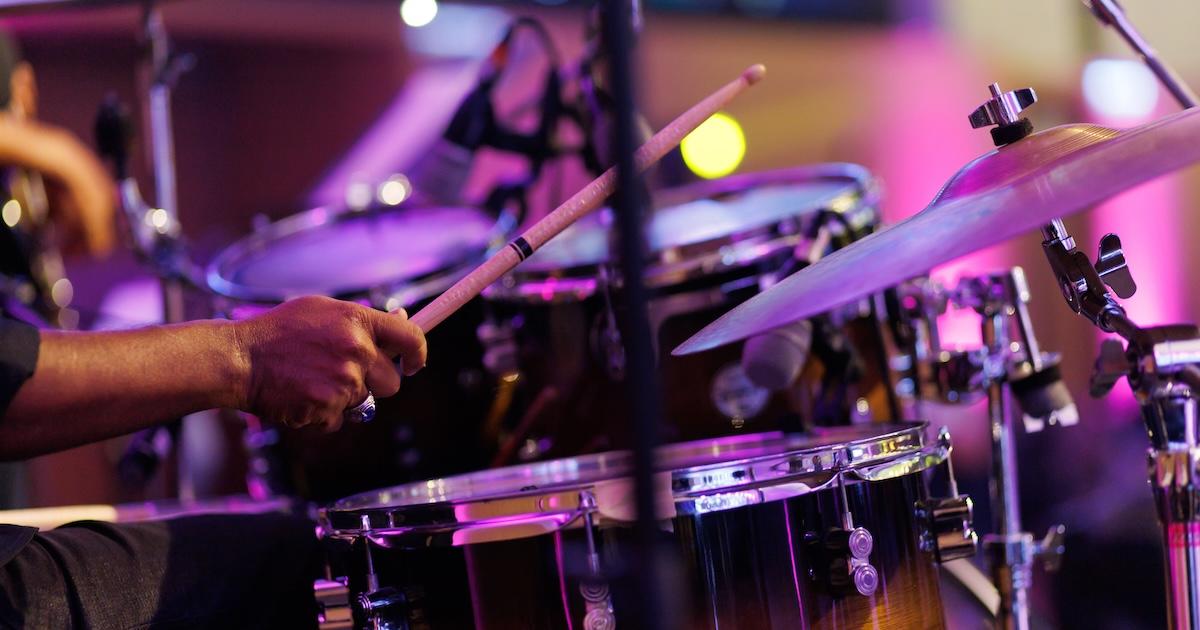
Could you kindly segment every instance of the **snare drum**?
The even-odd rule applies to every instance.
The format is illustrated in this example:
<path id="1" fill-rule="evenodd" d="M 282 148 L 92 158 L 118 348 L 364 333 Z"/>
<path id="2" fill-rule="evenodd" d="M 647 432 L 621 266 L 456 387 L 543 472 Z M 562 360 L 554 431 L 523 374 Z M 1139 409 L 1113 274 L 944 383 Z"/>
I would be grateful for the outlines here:
<path id="1" fill-rule="evenodd" d="M 803 437 L 755 434 L 671 445 L 660 449 L 655 483 L 662 523 L 661 536 L 677 565 L 663 568 L 682 595 L 679 627 L 757 630 L 804 628 L 938 628 L 943 626 L 937 570 L 928 545 L 931 536 L 914 509 L 929 497 L 921 472 L 945 460 L 945 446 L 924 442 L 924 424 L 840 428 Z M 344 569 L 357 628 L 618 628 L 632 617 L 612 576 L 630 548 L 633 499 L 628 452 L 610 452 L 498 469 L 390 488 L 341 500 L 320 514 L 324 535 L 347 545 L 338 561 Z"/>
<path id="2" fill-rule="evenodd" d="M 208 284 L 219 297 L 217 311 L 233 318 L 247 317 L 293 297 L 317 294 L 353 300 L 387 310 L 405 306 L 411 314 L 483 260 L 489 247 L 503 237 L 495 219 L 473 208 L 414 208 L 343 212 L 319 208 L 277 222 L 228 247 L 208 267 Z M 368 424 L 348 424 L 335 435 L 312 436 L 305 432 L 256 432 L 248 437 L 256 459 L 252 468 L 270 468 L 274 471 L 251 470 L 273 489 L 323 501 L 401 481 L 476 469 L 486 464 L 480 445 L 463 437 L 476 434 L 488 403 L 489 388 L 480 364 L 482 350 L 474 335 L 483 311 L 478 300 L 429 335 L 428 343 L 436 358 L 419 374 L 409 377 L 398 395 L 378 401 L 377 419 Z"/>
<path id="3" fill-rule="evenodd" d="M 793 389 L 773 392 L 752 383 L 741 366 L 742 343 L 691 356 L 674 358 L 669 351 L 713 319 L 809 261 L 871 232 L 878 224 L 876 183 L 864 168 L 847 164 L 832 164 L 728 177 L 656 194 L 656 209 L 645 227 L 650 254 L 645 280 L 651 295 L 649 314 L 658 356 L 666 419 L 672 441 L 732 434 L 751 421 L 756 430 L 798 430 L 811 420 L 820 392 L 807 396 Z M 510 439 L 548 447 L 527 456 L 567 455 L 626 446 L 602 441 L 617 428 L 610 423 L 629 415 L 622 385 L 624 360 L 614 309 L 621 309 L 620 283 L 609 282 L 611 216 L 602 211 L 571 226 L 484 293 L 498 315 L 507 316 L 520 348 L 514 379 L 521 380 L 523 399 L 515 407 Z M 845 405 L 835 413 L 825 413 L 815 421 L 831 423 L 848 421 Z M 847 343 L 815 344 L 820 352 Z M 818 334 L 827 342 L 832 329 L 826 326 Z M 860 395 L 850 394 L 850 408 Z"/>

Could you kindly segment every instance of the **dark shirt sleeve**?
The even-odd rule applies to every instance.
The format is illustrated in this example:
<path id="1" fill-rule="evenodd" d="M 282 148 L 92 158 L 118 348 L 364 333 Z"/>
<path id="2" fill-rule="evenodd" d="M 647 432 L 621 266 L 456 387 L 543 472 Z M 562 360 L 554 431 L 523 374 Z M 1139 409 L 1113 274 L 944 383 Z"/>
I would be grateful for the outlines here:
<path id="1" fill-rule="evenodd" d="M 40 344 L 40 337 L 37 328 L 0 316 L 0 419 L 4 416 L 11 402 L 24 382 L 32 376 L 36 365 Z"/>

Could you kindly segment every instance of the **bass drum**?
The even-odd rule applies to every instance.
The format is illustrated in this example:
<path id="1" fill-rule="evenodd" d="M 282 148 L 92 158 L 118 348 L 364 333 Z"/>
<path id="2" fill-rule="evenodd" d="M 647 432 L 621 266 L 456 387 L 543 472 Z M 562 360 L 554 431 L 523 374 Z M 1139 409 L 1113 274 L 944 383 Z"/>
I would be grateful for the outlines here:
<path id="1" fill-rule="evenodd" d="M 645 280 L 651 295 L 648 311 L 658 359 L 669 441 L 679 441 L 727 435 L 747 430 L 800 430 L 807 425 L 847 423 L 859 400 L 887 391 L 883 356 L 858 357 L 858 348 L 877 348 L 872 325 L 857 326 L 858 315 L 812 321 L 812 361 L 805 378 L 775 392 L 752 383 L 742 366 L 742 343 L 687 357 L 671 357 L 670 350 L 715 318 L 806 264 L 873 231 L 878 224 L 876 183 L 864 168 L 847 164 L 829 164 L 728 177 L 655 194 L 655 210 L 645 226 L 650 254 Z M 569 227 L 483 294 L 519 347 L 508 378 L 516 391 L 497 466 L 522 458 L 562 456 L 628 446 L 621 436 L 612 444 L 607 437 L 619 433 L 629 412 L 624 387 L 624 358 L 618 325 L 623 294 L 610 269 L 609 241 L 612 219 L 604 210 Z M 871 401 L 878 418 L 892 418 L 886 394 Z"/>
<path id="2" fill-rule="evenodd" d="M 306 295 L 325 295 L 359 302 L 389 311 L 402 306 L 413 313 L 484 259 L 489 247 L 503 239 L 495 219 L 473 208 L 407 208 L 344 213 L 318 208 L 277 222 L 232 245 L 213 260 L 208 269 L 208 285 L 218 296 L 217 311 L 235 319 L 251 316 L 288 299 Z M 476 434 L 491 398 L 480 362 L 482 351 L 475 334 L 484 312 L 478 299 L 427 336 L 433 361 L 418 374 L 408 378 L 397 396 L 379 400 L 375 421 L 362 424 L 348 423 L 333 436 L 259 426 L 252 417 L 247 441 L 251 452 L 251 492 L 257 495 L 294 494 L 322 502 L 387 484 L 481 468 L 487 461 L 480 445 L 463 437 Z"/>
<path id="3" fill-rule="evenodd" d="M 672 578 L 679 606 L 671 608 L 681 628 L 749 630 L 808 628 L 943 628 L 937 567 L 922 541 L 930 538 L 913 507 L 928 498 L 922 472 L 946 458 L 944 447 L 924 444 L 924 425 L 909 424 L 820 431 L 805 437 L 757 434 L 671 445 L 660 450 L 656 492 L 663 524 L 660 537 L 666 550 L 661 573 Z M 551 629 L 620 627 L 629 623 L 628 583 L 616 579 L 631 549 L 632 485 L 628 452 L 610 452 L 431 480 L 347 498 L 324 510 L 319 518 L 325 536 L 345 546 L 338 562 L 350 597 L 344 600 L 357 628 Z"/>

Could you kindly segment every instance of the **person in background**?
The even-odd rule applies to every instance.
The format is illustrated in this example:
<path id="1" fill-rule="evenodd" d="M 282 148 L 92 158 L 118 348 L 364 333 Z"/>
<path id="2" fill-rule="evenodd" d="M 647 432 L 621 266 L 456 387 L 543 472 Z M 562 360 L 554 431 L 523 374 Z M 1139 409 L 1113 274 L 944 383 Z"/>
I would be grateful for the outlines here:
<path id="1" fill-rule="evenodd" d="M 114 186 L 99 159 L 75 136 L 67 130 L 38 121 L 38 94 L 34 70 L 29 63 L 20 59 L 19 50 L 12 40 L 0 31 L 0 168 L 5 176 L 0 184 L 5 189 L 3 198 L 18 191 L 11 190 L 14 171 L 31 172 L 44 176 L 52 194 L 50 217 L 59 229 L 58 246 L 99 256 L 108 254 L 116 243 Z M 6 257 L 0 265 L 0 274 L 13 272 Z M 0 229 L 12 227 L 0 224 Z"/>

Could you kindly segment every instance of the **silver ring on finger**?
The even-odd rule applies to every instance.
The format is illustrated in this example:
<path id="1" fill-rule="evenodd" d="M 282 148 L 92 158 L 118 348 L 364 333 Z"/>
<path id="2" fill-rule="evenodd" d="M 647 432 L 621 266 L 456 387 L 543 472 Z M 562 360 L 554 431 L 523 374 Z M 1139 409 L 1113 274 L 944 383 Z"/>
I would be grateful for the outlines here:
<path id="1" fill-rule="evenodd" d="M 366 398 L 359 404 L 344 411 L 344 419 L 350 422 L 363 423 L 371 422 L 374 418 L 376 414 L 376 402 L 372 393 L 369 390 Z"/>

